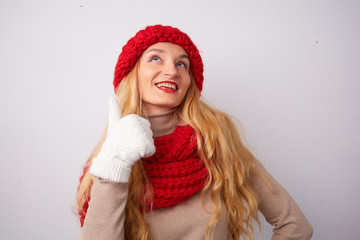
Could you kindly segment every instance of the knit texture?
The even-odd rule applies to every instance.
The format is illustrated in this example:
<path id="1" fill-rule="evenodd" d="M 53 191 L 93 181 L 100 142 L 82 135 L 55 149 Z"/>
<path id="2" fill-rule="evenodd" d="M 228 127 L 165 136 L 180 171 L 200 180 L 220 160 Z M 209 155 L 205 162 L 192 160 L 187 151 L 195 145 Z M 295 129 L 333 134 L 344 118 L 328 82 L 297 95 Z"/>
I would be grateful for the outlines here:
<path id="1" fill-rule="evenodd" d="M 208 172 L 203 161 L 199 157 L 197 151 L 197 145 L 196 134 L 194 130 L 191 126 L 187 125 L 188 126 L 178 126 L 172 134 L 156 138 L 155 141 L 156 151 L 154 155 L 147 158 L 143 158 L 144 168 L 152 185 L 153 191 L 153 209 L 165 208 L 173 206 L 187 200 L 196 193 L 198 193 L 204 186 L 208 178 Z M 151 206 L 147 206 L 149 210 Z"/>
<path id="2" fill-rule="evenodd" d="M 190 62 L 190 69 L 195 81 L 196 85 L 200 92 L 202 91 L 203 79 L 203 65 L 201 57 L 197 48 L 188 35 L 182 32 L 178 29 L 170 26 L 155 25 L 153 26 L 149 26 L 144 29 L 139 31 L 133 38 L 131 38 L 123 48 L 121 54 L 119 55 L 115 70 L 113 83 L 115 92 L 116 92 L 118 86 L 121 81 L 130 71 L 145 50 L 152 45 L 159 42 L 169 42 L 181 46 L 186 51 L 189 56 Z"/>
<path id="3" fill-rule="evenodd" d="M 155 209 L 170 207 L 185 201 L 195 194 L 202 190 L 208 179 L 208 172 L 204 163 L 197 154 L 197 137 L 195 131 L 190 125 L 186 126 L 178 126 L 172 134 L 159 137 L 154 139 L 154 143 L 156 148 L 156 152 L 153 156 L 146 158 L 141 158 L 144 164 L 144 168 L 152 185 L 154 195 L 152 208 Z M 81 226 L 83 225 L 89 204 L 90 196 L 84 204 L 82 209 L 78 212 L 80 220 Z M 89 167 L 89 160 L 83 168 L 83 174 L 80 178 L 80 184 Z M 146 210 L 150 209 L 150 202 L 148 206 Z"/>
<path id="4" fill-rule="evenodd" d="M 109 120 L 106 138 L 97 157 L 93 158 L 92 164 L 90 168 L 90 173 L 96 177 L 115 182 L 128 182 L 132 165 L 141 158 L 150 156 L 154 154 L 156 150 L 154 144 L 153 133 L 150 127 L 150 121 L 135 114 L 131 114 L 121 118 L 120 108 L 116 99 L 112 98 L 109 102 L 110 106 L 109 115 Z"/>

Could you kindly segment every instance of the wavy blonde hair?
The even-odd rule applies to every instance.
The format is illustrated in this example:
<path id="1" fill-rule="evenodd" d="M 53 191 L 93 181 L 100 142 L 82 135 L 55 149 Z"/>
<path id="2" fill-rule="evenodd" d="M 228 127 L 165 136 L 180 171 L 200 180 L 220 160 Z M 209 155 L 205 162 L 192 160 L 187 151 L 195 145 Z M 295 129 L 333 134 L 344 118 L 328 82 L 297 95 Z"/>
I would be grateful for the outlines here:
<path id="1" fill-rule="evenodd" d="M 213 231 L 220 217 L 221 209 L 225 207 L 228 223 L 228 239 L 236 240 L 241 239 L 255 239 L 255 229 L 253 219 L 260 226 L 258 215 L 258 199 L 249 182 L 251 174 L 259 175 L 255 169 L 255 158 L 241 140 L 237 129 L 229 115 L 214 108 L 203 102 L 200 98 L 200 94 L 191 75 L 191 82 L 185 98 L 174 114 L 177 123 L 184 122 L 192 126 L 198 135 L 197 141 L 199 157 L 204 161 L 209 172 L 209 179 L 201 194 L 211 190 L 211 201 L 214 208 L 214 213 L 206 228 L 206 239 L 213 239 Z M 125 210 L 125 222 L 124 227 L 125 239 L 147 240 L 151 239 L 148 225 L 145 220 L 144 215 L 140 210 L 144 208 L 145 202 L 151 201 L 152 193 L 151 185 L 143 168 L 142 161 L 137 161 L 132 168 L 129 183 L 128 197 Z M 138 77 L 139 61 L 128 75 L 121 82 L 116 92 L 123 116 L 130 114 L 136 114 L 146 117 L 140 98 Z M 79 212 L 83 211 L 83 205 L 89 199 L 93 181 L 91 174 L 87 170 L 79 186 L 77 197 L 77 205 Z M 91 166 L 91 159 L 98 154 L 106 137 L 106 131 L 103 137 L 90 156 L 86 166 Z M 144 195 L 144 186 L 146 190 Z"/>

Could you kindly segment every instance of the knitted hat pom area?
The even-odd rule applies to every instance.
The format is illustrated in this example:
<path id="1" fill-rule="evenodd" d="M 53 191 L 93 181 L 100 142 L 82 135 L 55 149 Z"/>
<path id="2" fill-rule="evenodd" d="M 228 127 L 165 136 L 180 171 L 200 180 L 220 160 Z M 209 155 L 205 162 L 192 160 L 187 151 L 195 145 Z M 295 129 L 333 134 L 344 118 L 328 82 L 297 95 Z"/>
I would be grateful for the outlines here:
<path id="1" fill-rule="evenodd" d="M 195 81 L 196 85 L 200 92 L 202 91 L 204 77 L 203 76 L 203 64 L 202 59 L 197 48 L 188 35 L 176 28 L 170 26 L 156 25 L 148 26 L 144 29 L 137 32 L 135 36 L 130 39 L 122 49 L 117 61 L 115 68 L 113 84 L 114 86 L 114 91 L 116 92 L 118 86 L 122 79 L 129 73 L 145 50 L 152 45 L 159 42 L 169 42 L 178 45 L 184 49 L 188 55 L 190 60 L 190 69 Z"/>

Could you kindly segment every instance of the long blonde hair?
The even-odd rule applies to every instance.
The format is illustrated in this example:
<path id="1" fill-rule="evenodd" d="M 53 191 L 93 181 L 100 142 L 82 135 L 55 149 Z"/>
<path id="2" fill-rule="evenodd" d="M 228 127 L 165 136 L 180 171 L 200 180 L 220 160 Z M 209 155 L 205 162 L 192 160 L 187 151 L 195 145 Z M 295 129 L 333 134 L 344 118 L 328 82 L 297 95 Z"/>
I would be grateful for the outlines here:
<path id="1" fill-rule="evenodd" d="M 204 103 L 200 98 L 200 94 L 191 75 L 192 79 L 187 93 L 183 101 L 174 114 L 176 122 L 184 122 L 192 126 L 197 134 L 198 154 L 205 163 L 209 173 L 209 180 L 202 192 L 211 191 L 211 201 L 215 211 L 207 226 L 206 233 L 207 239 L 212 239 L 214 229 L 219 219 L 222 207 L 225 206 L 228 222 L 228 239 L 237 240 L 241 237 L 245 239 L 255 239 L 255 228 L 253 223 L 254 219 L 260 227 L 258 216 L 258 198 L 248 181 L 252 174 L 259 175 L 255 169 L 255 158 L 242 142 L 236 127 L 230 116 Z M 125 210 L 125 239 L 150 240 L 149 227 L 145 220 L 144 215 L 140 210 L 152 196 L 151 185 L 146 175 L 141 161 L 137 161 L 132 168 L 129 183 L 128 197 Z M 138 75 L 139 61 L 128 75 L 121 82 L 116 93 L 124 117 L 129 114 L 145 115 L 142 107 L 139 91 Z M 93 181 L 91 174 L 87 170 L 80 184 L 77 196 L 77 205 L 79 212 L 83 211 L 84 203 L 89 199 Z M 91 159 L 98 154 L 106 137 L 106 131 L 104 136 L 90 156 L 87 165 L 91 166 Z M 146 190 L 144 195 L 144 186 Z"/>

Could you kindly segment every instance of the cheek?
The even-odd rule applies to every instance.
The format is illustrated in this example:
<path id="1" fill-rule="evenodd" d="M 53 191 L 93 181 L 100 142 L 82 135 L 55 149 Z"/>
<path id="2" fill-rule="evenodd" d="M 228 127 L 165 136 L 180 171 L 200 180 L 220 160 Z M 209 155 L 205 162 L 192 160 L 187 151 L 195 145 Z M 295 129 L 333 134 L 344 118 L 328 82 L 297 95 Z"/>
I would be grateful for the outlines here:
<path id="1" fill-rule="evenodd" d="M 149 100 L 149 96 L 150 97 L 152 96 L 152 92 L 151 87 L 148 83 L 147 81 L 141 81 L 140 79 L 140 95 L 143 100 Z"/>
<path id="2" fill-rule="evenodd" d="M 184 85 L 186 89 L 186 93 L 190 85 L 191 80 L 189 75 L 188 74 L 184 80 Z"/>
<path id="3" fill-rule="evenodd" d="M 141 70 L 138 74 L 138 79 L 140 86 L 141 89 L 144 90 L 149 89 L 151 87 L 152 83 L 153 76 L 150 71 L 147 70 L 149 69 L 144 68 L 139 70 Z"/>
<path id="4" fill-rule="evenodd" d="M 143 81 L 151 77 L 153 74 L 152 68 L 149 68 L 146 64 L 142 64 L 142 66 L 141 64 L 138 71 L 138 75 L 139 79 L 143 79 Z"/>
<path id="5" fill-rule="evenodd" d="M 191 82 L 190 75 L 189 77 L 184 79 L 183 84 L 184 90 L 181 95 L 181 101 L 185 99 L 184 98 L 189 89 L 190 83 Z"/>
<path id="6" fill-rule="evenodd" d="M 138 80 L 139 81 L 138 83 L 139 85 L 140 95 L 142 99 L 147 99 L 150 91 L 150 86 L 148 82 L 149 82 L 147 77 L 143 75 L 139 76 L 141 75 L 139 73 Z"/>

